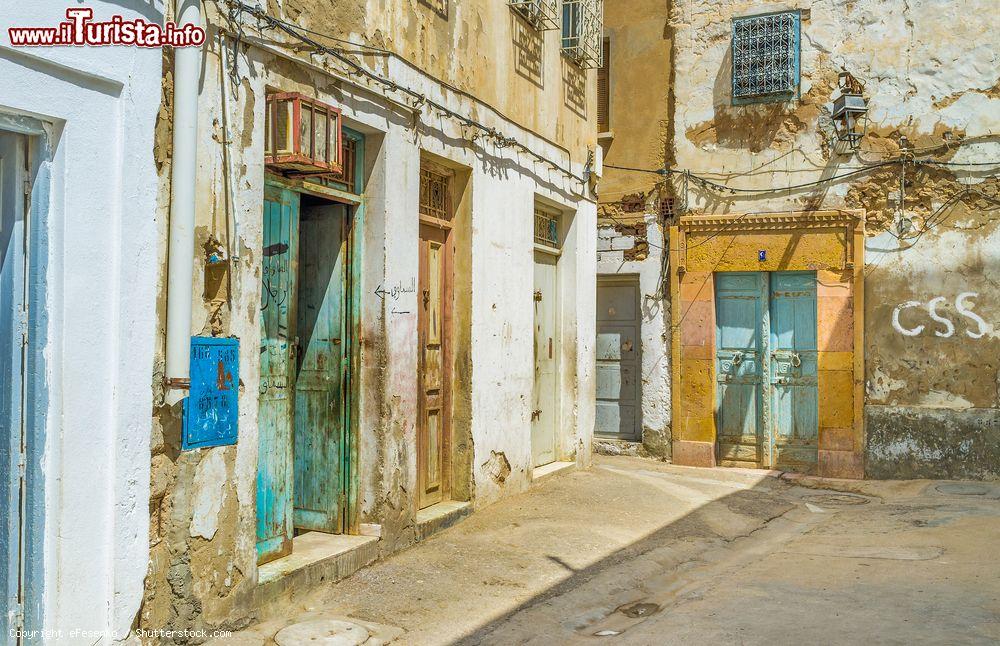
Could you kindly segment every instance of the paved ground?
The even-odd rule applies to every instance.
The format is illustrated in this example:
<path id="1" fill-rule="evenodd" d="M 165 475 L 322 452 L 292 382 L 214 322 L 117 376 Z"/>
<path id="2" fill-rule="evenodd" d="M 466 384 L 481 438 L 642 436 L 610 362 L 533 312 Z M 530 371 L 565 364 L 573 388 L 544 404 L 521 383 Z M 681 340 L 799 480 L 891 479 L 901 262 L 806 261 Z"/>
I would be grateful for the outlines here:
<path id="1" fill-rule="evenodd" d="M 923 481 L 846 483 L 807 479 L 791 481 L 748 471 L 675 467 L 637 458 L 600 456 L 592 469 L 554 478 L 528 493 L 482 510 L 457 526 L 323 590 L 283 620 L 258 626 L 230 640 L 242 644 L 266 644 L 281 627 L 303 620 L 344 617 L 402 628 L 399 644 L 799 644 L 973 644 L 1000 643 L 1000 483 L 962 484 Z"/>

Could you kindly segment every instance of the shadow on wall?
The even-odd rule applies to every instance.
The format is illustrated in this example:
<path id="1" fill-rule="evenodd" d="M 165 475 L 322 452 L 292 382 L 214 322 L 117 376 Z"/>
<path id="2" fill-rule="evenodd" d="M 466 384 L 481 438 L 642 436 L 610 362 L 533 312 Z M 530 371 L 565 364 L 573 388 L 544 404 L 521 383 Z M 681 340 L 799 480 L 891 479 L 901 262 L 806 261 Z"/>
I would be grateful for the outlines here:
<path id="1" fill-rule="evenodd" d="M 815 83 L 809 95 L 793 101 L 783 101 L 737 106 L 732 106 L 732 50 L 730 46 L 726 52 L 717 74 L 712 88 L 714 111 L 713 121 L 691 125 L 684 134 L 697 148 L 712 144 L 731 149 L 746 149 L 755 154 L 781 143 L 791 144 L 795 136 L 813 125 L 820 115 L 821 106 L 813 101 L 812 95 L 822 93 L 826 87 L 826 83 Z"/>
<path id="2" fill-rule="evenodd" d="M 450 10 L 450 0 L 417 0 L 422 4 L 434 11 L 439 17 L 445 20 L 449 20 Z"/>
<path id="3" fill-rule="evenodd" d="M 564 105 L 582 118 L 587 118 L 587 71 L 577 66 L 562 55 L 563 74 Z"/>
<path id="4" fill-rule="evenodd" d="M 512 11 L 510 16 L 513 41 L 515 68 L 516 73 L 541 89 L 544 85 L 543 46 L 543 32 L 534 28 L 522 17 Z"/>

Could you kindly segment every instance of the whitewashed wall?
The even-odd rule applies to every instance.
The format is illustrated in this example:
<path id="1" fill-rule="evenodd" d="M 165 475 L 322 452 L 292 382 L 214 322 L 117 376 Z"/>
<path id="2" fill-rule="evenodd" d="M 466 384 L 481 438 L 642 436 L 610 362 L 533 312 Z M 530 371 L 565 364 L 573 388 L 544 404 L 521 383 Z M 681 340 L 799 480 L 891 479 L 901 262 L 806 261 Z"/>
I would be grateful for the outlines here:
<path id="1" fill-rule="evenodd" d="M 45 280 L 48 344 L 44 352 L 48 402 L 43 468 L 45 492 L 43 628 L 66 631 L 65 643 L 74 643 L 68 632 L 75 629 L 98 632 L 88 643 L 107 643 L 113 635 L 126 636 L 139 608 L 147 559 L 151 377 L 154 344 L 156 268 L 159 255 L 155 206 L 157 176 L 152 154 L 154 122 L 160 102 L 161 52 L 129 47 L 11 48 L 5 28 L 0 36 L 0 112 L 32 116 L 46 124 L 53 151 L 48 167 L 52 179 L 47 196 L 33 195 L 33 202 L 48 199 L 48 254 Z M 21 2 L 0 5 L 0 23 L 4 26 L 56 26 L 72 2 Z M 163 2 L 127 3 L 93 0 L 95 20 L 119 16 L 162 22 Z"/>

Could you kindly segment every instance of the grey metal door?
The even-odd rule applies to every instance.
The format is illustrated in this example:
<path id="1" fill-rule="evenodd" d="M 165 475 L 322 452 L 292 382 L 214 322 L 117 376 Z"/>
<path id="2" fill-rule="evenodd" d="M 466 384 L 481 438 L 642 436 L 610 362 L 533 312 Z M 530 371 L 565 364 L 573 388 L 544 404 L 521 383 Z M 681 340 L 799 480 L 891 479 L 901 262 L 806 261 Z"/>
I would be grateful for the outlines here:
<path id="1" fill-rule="evenodd" d="M 0 595 L 3 601 L 0 616 L 0 635 L 10 635 L 9 630 L 22 627 L 22 600 L 24 561 L 24 537 L 23 512 L 25 503 L 24 488 L 25 443 L 24 426 L 24 349 L 27 342 L 27 309 L 25 285 L 26 250 L 25 185 L 24 161 L 26 153 L 26 136 L 0 131 Z"/>
<path id="2" fill-rule="evenodd" d="M 641 323 L 638 277 L 632 276 L 598 278 L 597 299 L 596 433 L 601 436 L 629 440 L 639 440 L 641 425 L 641 400 L 639 382 L 641 359 L 640 335 Z"/>

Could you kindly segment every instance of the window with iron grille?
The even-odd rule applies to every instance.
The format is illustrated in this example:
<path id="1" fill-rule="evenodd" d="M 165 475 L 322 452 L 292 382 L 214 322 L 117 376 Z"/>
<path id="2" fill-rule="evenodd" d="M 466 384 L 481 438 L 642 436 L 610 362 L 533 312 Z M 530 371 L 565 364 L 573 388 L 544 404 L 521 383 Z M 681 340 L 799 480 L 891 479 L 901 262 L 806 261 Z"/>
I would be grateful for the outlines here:
<path id="1" fill-rule="evenodd" d="M 797 95 L 799 84 L 800 19 L 799 11 L 758 15 L 733 19 L 732 28 L 732 95 L 734 104 L 789 100 Z"/>
<path id="2" fill-rule="evenodd" d="M 523 17 L 538 30 L 547 30 L 559 28 L 558 9 L 558 0 L 508 0 L 509 6 Z"/>
<path id="3" fill-rule="evenodd" d="M 420 172 L 420 185 L 419 206 L 421 215 L 442 220 L 451 220 L 451 208 L 449 190 L 450 176 L 427 168 L 422 168 Z"/>
<path id="4" fill-rule="evenodd" d="M 558 215 L 536 208 L 534 214 L 534 242 L 551 247 L 558 247 L 559 243 L 559 232 L 558 228 L 559 222 Z"/>
<path id="5" fill-rule="evenodd" d="M 562 52 L 584 69 L 600 68 L 603 60 L 603 0 L 562 0 L 563 15 L 562 30 Z"/>

